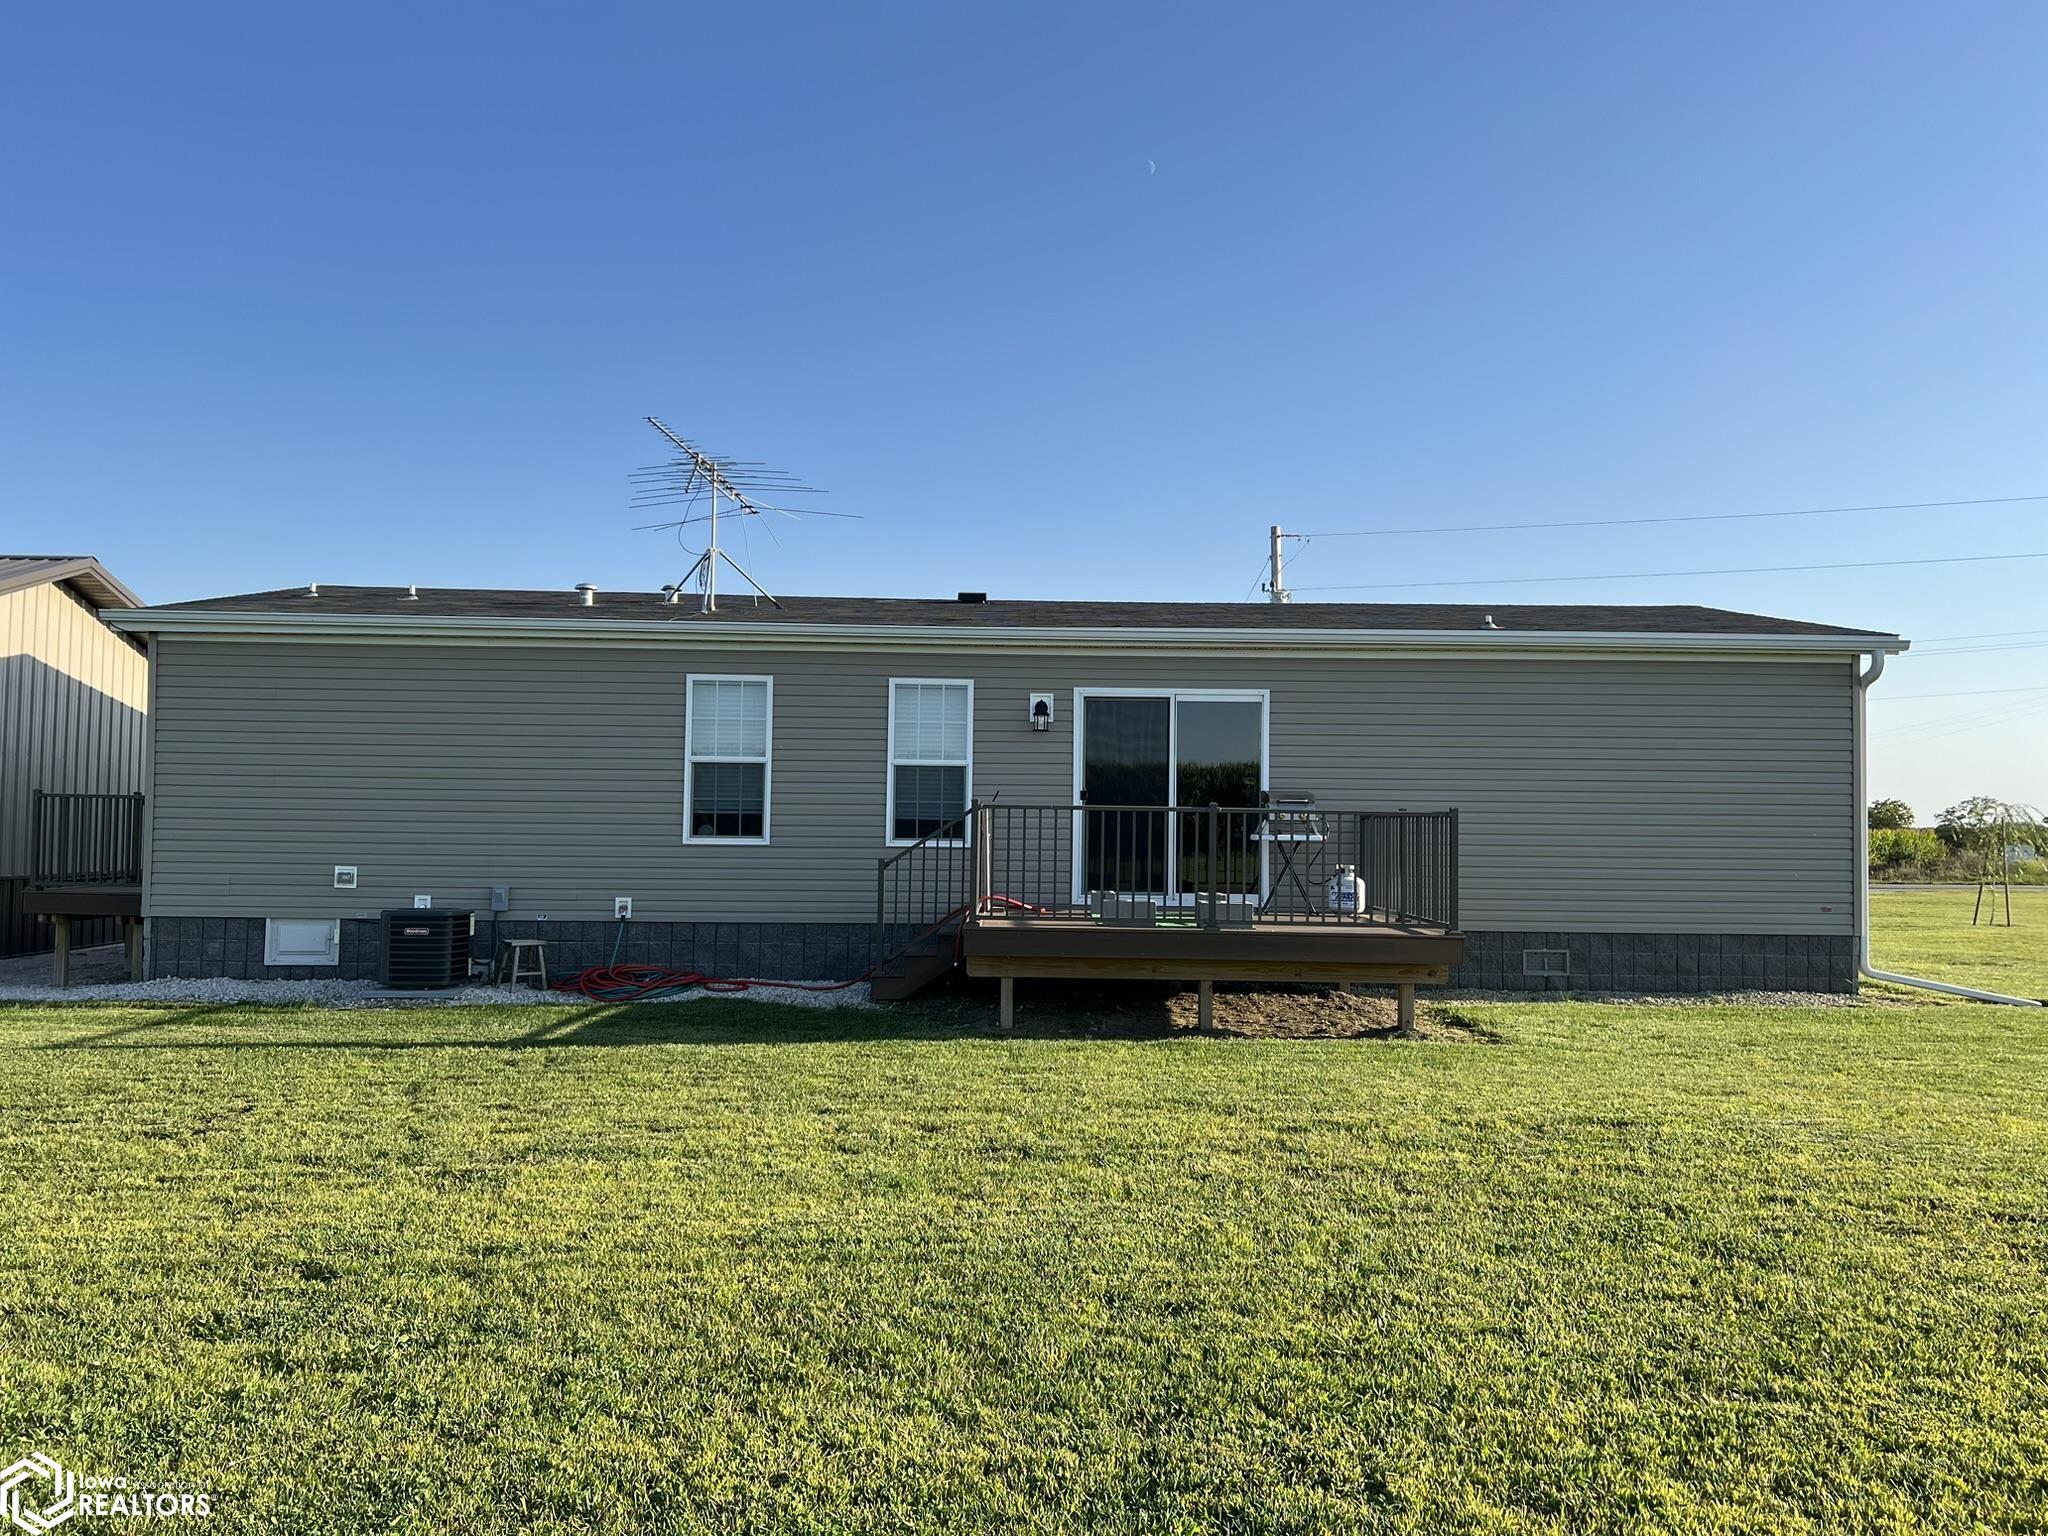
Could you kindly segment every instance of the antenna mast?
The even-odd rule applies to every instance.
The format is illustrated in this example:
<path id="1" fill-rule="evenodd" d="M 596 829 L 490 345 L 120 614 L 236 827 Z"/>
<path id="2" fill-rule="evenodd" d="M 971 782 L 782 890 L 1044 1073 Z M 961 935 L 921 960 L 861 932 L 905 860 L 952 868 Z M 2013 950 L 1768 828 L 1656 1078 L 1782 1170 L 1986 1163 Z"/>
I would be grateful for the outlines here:
<path id="1" fill-rule="evenodd" d="M 700 521 L 708 523 L 709 543 L 680 583 L 667 590 L 669 602 L 680 602 L 687 586 L 696 581 L 703 593 L 702 611 L 713 612 L 717 607 L 719 562 L 723 562 L 772 605 L 781 606 L 774 596 L 718 544 L 721 498 L 743 516 L 760 516 L 772 511 L 795 518 L 798 513 L 756 498 L 769 493 L 814 494 L 813 490 L 780 471 L 755 464 L 713 457 L 678 435 L 656 416 L 644 419 L 678 451 L 679 457 L 665 464 L 647 467 L 636 474 L 635 506 L 682 504 L 687 514 L 674 521 L 640 526 L 675 530 Z M 700 517 L 695 511 L 708 496 L 708 512 Z M 805 509 L 811 515 L 858 516 L 854 514 L 823 513 Z"/>

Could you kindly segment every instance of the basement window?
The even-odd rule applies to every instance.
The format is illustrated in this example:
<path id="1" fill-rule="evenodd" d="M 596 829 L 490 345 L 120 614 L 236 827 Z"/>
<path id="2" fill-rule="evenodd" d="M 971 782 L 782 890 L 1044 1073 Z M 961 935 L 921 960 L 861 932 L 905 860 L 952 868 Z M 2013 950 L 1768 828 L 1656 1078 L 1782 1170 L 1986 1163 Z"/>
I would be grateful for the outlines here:
<path id="1" fill-rule="evenodd" d="M 1569 952 L 1561 949 L 1524 949 L 1523 954 L 1523 974 L 1530 977 L 1564 977 L 1569 975 Z"/>
<path id="2" fill-rule="evenodd" d="M 941 831 L 964 816 L 969 802 L 972 761 L 972 683 L 958 680 L 892 679 L 889 718 L 890 758 L 887 797 L 887 841 L 892 845 L 908 844 Z M 944 841 L 958 843 L 966 841 L 964 824 Z"/>
<path id="3" fill-rule="evenodd" d="M 772 679 L 767 677 L 715 676 L 689 675 L 685 746 L 687 767 L 685 840 L 766 844 L 769 840 L 772 724 Z"/>
<path id="4" fill-rule="evenodd" d="M 339 920 L 286 919 L 268 918 L 265 927 L 264 964 L 272 966 L 334 966 L 339 964 Z"/>

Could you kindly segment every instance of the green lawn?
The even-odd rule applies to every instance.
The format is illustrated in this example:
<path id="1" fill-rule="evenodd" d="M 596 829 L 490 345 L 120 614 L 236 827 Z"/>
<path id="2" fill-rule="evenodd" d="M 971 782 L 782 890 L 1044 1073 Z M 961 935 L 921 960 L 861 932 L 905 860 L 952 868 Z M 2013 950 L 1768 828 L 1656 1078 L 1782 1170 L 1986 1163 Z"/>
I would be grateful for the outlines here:
<path id="1" fill-rule="evenodd" d="M 2011 897 L 2012 926 L 1971 924 L 1976 897 L 1970 888 L 1911 892 L 1872 891 L 1873 960 L 1881 968 L 2030 998 L 2048 998 L 2048 888 L 2014 888 Z M 2006 910 L 2001 897 L 1997 911 L 2002 919 Z M 1987 895 L 1984 910 L 1989 913 L 1992 899 Z"/>
<path id="2" fill-rule="evenodd" d="M 85 1472 L 198 1481 L 214 1490 L 213 1530 L 363 1531 L 1859 1531 L 2048 1529 L 2048 1038 L 2040 1015 L 1986 1008 L 1467 1007 L 1476 1035 L 1461 1042 L 996 1039 L 944 1035 L 903 1015 L 814 1015 L 737 1002 L 630 1011 L 0 1010 L 0 1452 L 44 1449 Z"/>

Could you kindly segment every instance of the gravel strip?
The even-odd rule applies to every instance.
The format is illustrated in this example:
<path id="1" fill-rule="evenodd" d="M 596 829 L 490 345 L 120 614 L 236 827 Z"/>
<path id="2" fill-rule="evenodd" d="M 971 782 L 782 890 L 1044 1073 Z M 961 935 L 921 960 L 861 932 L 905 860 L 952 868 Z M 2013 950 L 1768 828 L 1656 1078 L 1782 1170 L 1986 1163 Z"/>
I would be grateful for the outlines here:
<path id="1" fill-rule="evenodd" d="M 73 986 L 64 990 L 47 985 L 0 985 L 0 1003 L 83 1004 L 225 1004 L 310 1005 L 333 1008 L 452 1007 L 489 1005 L 588 1006 L 588 1001 L 573 993 L 547 992 L 524 986 L 470 986 L 438 991 L 395 992 L 373 982 L 337 980 L 248 980 L 205 978 Z M 726 997 L 815 1009 L 874 1007 L 865 982 L 835 991 L 821 992 L 786 986 L 756 987 L 743 992 L 710 992 L 700 988 L 647 1000 L 653 1003 L 686 1003 L 709 997 Z"/>
<path id="2" fill-rule="evenodd" d="M 1418 988 L 1418 996 L 1427 1001 L 1515 1004 L 1570 1003 L 1672 1007 L 1819 1008 L 1845 1008 L 1868 1007 L 1883 1001 L 1850 993 L 1814 993 L 1794 991 L 1749 991 L 1702 993 L 1662 993 L 1575 991 L 1500 991 Z"/>

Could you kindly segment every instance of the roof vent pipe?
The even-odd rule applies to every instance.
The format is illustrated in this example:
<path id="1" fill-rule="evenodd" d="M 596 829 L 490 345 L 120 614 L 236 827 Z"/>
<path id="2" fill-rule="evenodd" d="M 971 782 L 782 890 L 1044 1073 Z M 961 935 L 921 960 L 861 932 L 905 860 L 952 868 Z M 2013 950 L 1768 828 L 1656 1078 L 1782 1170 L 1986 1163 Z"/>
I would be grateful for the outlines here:
<path id="1" fill-rule="evenodd" d="M 1497 624 L 1493 615 L 1489 613 L 1484 616 L 1482 628 L 1489 630 L 1496 630 L 1502 627 Z"/>
<path id="2" fill-rule="evenodd" d="M 319 595 L 319 587 L 317 581 L 309 583 L 306 595 L 312 598 L 317 598 Z"/>
<path id="3" fill-rule="evenodd" d="M 587 607 L 594 606 L 595 599 L 598 589 L 594 584 L 586 583 L 579 583 L 575 589 L 579 596 L 580 605 Z"/>
<path id="4" fill-rule="evenodd" d="M 414 601 L 418 600 L 417 584 L 409 584 L 407 595 L 407 600 Z"/>

